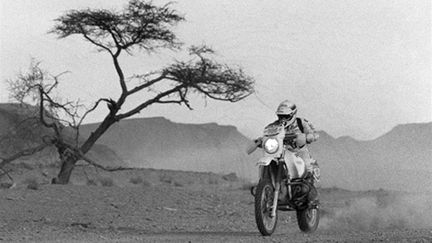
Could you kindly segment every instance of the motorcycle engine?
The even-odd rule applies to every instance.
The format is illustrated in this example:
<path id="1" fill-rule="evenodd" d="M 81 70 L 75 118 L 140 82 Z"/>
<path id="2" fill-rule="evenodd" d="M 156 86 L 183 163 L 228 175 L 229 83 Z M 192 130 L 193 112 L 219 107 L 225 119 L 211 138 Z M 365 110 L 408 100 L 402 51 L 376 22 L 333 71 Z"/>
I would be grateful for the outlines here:
<path id="1" fill-rule="evenodd" d="M 316 200 L 318 194 L 316 189 L 313 185 L 313 184 L 304 179 L 301 179 L 297 180 L 293 180 L 293 182 L 298 182 L 298 184 L 292 186 L 292 202 L 297 208 L 298 209 L 304 209 L 308 207 L 309 202 Z"/>

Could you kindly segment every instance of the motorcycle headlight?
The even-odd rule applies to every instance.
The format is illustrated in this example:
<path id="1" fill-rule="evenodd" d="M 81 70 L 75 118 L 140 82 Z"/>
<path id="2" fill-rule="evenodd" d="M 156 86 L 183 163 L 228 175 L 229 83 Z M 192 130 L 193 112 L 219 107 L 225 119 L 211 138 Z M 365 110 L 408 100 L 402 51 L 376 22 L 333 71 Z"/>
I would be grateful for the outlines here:
<path id="1" fill-rule="evenodd" d="M 264 144 L 264 148 L 266 152 L 271 154 L 276 152 L 277 151 L 279 147 L 279 144 L 277 140 L 278 139 L 270 138 L 266 140 Z"/>

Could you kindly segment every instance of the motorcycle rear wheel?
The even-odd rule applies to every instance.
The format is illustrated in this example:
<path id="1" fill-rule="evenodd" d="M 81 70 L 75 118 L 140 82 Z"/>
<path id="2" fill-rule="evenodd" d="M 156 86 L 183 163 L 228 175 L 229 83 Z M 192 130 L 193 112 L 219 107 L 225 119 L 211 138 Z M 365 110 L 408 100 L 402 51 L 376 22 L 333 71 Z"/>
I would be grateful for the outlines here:
<path id="1" fill-rule="evenodd" d="M 300 230 L 306 233 L 312 233 L 317 229 L 319 222 L 319 209 L 317 208 L 309 208 L 302 210 L 298 210 L 296 211 L 297 215 L 298 227 L 299 225 Z"/>
<path id="2" fill-rule="evenodd" d="M 255 217 L 257 226 L 260 232 L 264 236 L 268 236 L 272 234 L 275 230 L 277 223 L 278 214 L 276 210 L 276 216 L 272 217 L 271 214 L 274 197 L 274 188 L 272 184 L 269 180 L 264 180 L 259 182 L 256 188 L 255 197 Z"/>

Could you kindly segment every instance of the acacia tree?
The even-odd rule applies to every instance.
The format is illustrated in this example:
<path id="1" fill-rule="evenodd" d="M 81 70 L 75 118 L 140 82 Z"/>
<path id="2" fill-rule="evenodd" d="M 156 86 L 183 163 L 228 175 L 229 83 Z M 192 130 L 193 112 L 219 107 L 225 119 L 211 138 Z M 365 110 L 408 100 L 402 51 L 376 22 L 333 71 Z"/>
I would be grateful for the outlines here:
<path id="1" fill-rule="evenodd" d="M 53 183 L 64 184 L 68 183 L 72 171 L 78 160 L 83 159 L 88 160 L 85 155 L 113 123 L 132 116 L 153 104 L 180 104 L 192 109 L 189 100 L 192 94 L 197 94 L 216 100 L 236 102 L 245 98 L 253 92 L 254 81 L 239 68 L 218 63 L 211 58 L 213 50 L 205 46 L 193 46 L 188 49 L 191 56 L 190 61 L 176 61 L 167 67 L 160 70 L 126 76 L 119 59 L 122 53 L 131 54 L 135 51 L 144 51 L 151 53 L 161 48 L 180 49 L 182 46 L 172 29 L 177 23 L 183 21 L 183 17 L 168 4 L 161 6 L 157 6 L 152 3 L 138 0 L 130 0 L 126 6 L 120 11 L 115 11 L 100 9 L 71 10 L 55 20 L 56 24 L 50 32 L 62 38 L 78 35 L 104 53 L 111 57 L 118 79 L 119 88 L 121 92 L 117 99 L 101 98 L 79 116 L 77 111 L 81 106 L 77 103 L 67 102 L 61 103 L 52 98 L 51 93 L 58 82 L 56 76 L 51 78 L 50 85 L 44 84 L 45 78 L 41 77 L 31 85 L 16 85 L 20 87 L 27 86 L 26 89 L 16 89 L 21 91 L 36 90 L 38 94 L 41 121 L 45 126 L 54 130 L 54 137 L 51 141 L 58 149 L 61 160 L 61 168 L 57 177 L 53 179 Z M 73 127 L 79 135 L 79 126 L 87 115 L 98 107 L 102 103 L 106 103 L 108 108 L 107 114 L 99 125 L 85 140 L 80 142 L 77 135 L 74 143 L 63 139 L 61 131 L 65 122 L 64 116 L 71 118 L 73 122 L 67 122 L 68 127 Z M 152 95 L 130 109 L 126 111 L 123 106 L 129 97 L 143 92 Z M 45 108 L 62 112 L 63 117 L 54 112 L 47 112 Z"/>

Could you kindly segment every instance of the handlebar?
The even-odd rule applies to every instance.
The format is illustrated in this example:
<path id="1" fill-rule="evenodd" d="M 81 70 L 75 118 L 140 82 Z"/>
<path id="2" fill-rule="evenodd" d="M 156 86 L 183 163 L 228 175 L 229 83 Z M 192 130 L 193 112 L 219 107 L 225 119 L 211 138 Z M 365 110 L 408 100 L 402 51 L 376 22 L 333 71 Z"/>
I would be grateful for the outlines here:
<path id="1" fill-rule="evenodd" d="M 249 145 L 247 149 L 246 150 L 247 154 L 249 154 L 253 153 L 259 146 L 261 149 L 262 145 L 262 138 L 260 137 L 256 139 L 255 139 L 252 141 L 253 143 Z"/>
<path id="2" fill-rule="evenodd" d="M 288 133 L 287 135 L 286 133 L 284 140 L 292 140 L 297 138 L 297 134 L 293 133 Z"/>
<path id="3" fill-rule="evenodd" d="M 254 144 L 258 147 L 261 148 L 262 146 L 263 138 L 262 137 L 258 137 L 258 138 L 253 140 Z"/>

